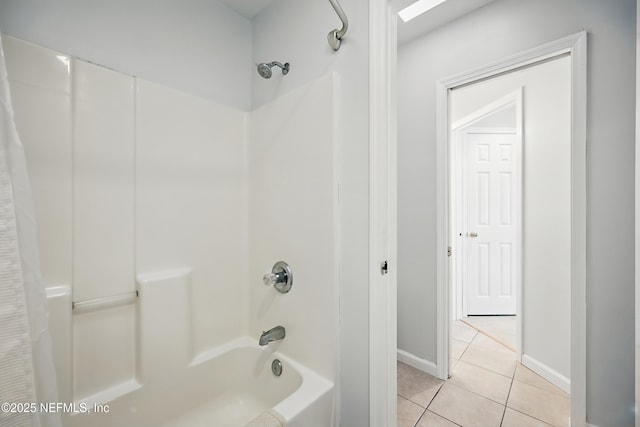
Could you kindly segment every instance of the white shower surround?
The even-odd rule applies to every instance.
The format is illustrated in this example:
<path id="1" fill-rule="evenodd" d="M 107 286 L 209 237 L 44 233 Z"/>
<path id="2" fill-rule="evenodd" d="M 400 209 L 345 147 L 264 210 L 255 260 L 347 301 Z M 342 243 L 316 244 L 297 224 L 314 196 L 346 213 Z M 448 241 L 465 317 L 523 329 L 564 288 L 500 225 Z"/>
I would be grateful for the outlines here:
<path id="1" fill-rule="evenodd" d="M 109 401 L 109 416 L 96 412 L 77 415 L 71 418 L 70 427 L 105 427 L 134 425 L 138 427 L 206 427 L 210 426 L 243 427 L 263 413 L 269 411 L 285 421 L 288 427 L 323 427 L 330 425 L 333 384 L 308 368 L 295 362 L 279 352 L 260 348 L 253 339 L 242 337 L 217 348 L 200 357 L 187 367 L 170 372 L 143 386 Z M 283 369 L 281 377 L 273 376 L 270 363 L 276 358 L 282 362 Z M 92 408 L 98 401 L 84 400 L 86 407 Z"/>
<path id="2" fill-rule="evenodd" d="M 40 274 L 40 265 L 34 204 L 24 148 L 15 121 L 4 51 L 0 46 L 0 127 L 2 131 L 0 138 L 0 228 L 2 232 L 0 239 L 0 247 L 2 270 L 0 274 L 0 343 L 0 380 L 3 390 L 3 401 L 10 404 L 32 404 L 57 400 L 56 378 L 52 358 L 48 319 L 47 298 Z M 61 426 L 59 414 L 44 414 L 31 411 L 25 411 L 9 406 L 0 413 L 0 423 L 18 426 L 49 427 Z"/>
<path id="3" fill-rule="evenodd" d="M 291 363 L 325 379 L 318 396 L 323 395 L 322 411 L 313 413 L 322 426 L 332 423 L 337 359 L 337 201 L 336 76 L 330 73 L 249 114 L 14 39 L 7 38 L 16 80 L 18 128 L 23 127 L 34 188 L 44 262 L 43 271 L 46 287 L 57 287 L 51 300 L 55 355 L 62 401 L 118 401 L 120 395 L 137 395 L 160 378 L 219 352 L 226 343 L 257 339 L 260 332 L 281 323 L 288 330 L 286 339 L 261 350 L 269 354 L 275 346 Z M 185 302 L 186 321 L 172 331 L 176 335 L 189 335 L 182 355 L 155 366 L 150 359 L 159 353 L 141 352 L 141 337 L 152 332 L 164 310 L 142 320 L 135 304 L 73 316 L 73 331 L 69 330 L 70 285 L 75 299 L 97 298 L 139 289 L 142 278 L 182 269 L 190 270 L 182 284 L 163 296 L 165 315 L 177 311 L 171 305 Z M 281 295 L 261 284 L 262 273 L 280 258 L 292 264 L 295 284 L 290 294 Z M 152 343 L 160 353 L 171 350 L 176 341 L 169 338 Z M 97 205 L 109 197 L 108 216 Z M 294 399 L 299 408 L 314 406 Z M 60 161 L 50 162 L 52 153 Z"/>

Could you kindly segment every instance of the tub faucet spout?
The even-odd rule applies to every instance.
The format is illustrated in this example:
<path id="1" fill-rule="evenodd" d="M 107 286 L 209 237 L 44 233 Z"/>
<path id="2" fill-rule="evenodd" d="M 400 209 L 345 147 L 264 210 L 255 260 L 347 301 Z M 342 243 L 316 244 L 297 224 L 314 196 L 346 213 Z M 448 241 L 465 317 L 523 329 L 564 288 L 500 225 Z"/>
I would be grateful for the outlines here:
<path id="1" fill-rule="evenodd" d="M 282 340 L 285 336 L 285 328 L 281 326 L 277 326 L 267 331 L 263 331 L 263 332 L 259 339 L 259 345 L 264 346 L 273 341 Z"/>

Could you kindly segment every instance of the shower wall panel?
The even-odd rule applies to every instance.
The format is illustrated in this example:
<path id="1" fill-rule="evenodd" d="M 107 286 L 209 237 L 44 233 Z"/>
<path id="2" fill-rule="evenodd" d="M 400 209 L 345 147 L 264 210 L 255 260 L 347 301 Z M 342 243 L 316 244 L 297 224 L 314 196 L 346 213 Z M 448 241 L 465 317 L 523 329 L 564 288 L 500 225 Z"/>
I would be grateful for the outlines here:
<path id="1" fill-rule="evenodd" d="M 73 110 L 73 300 L 78 301 L 107 297 L 135 290 L 134 267 L 134 78 L 79 60 L 72 60 Z M 77 397 L 86 397 L 128 381 L 135 376 L 135 306 L 128 305 L 74 316 L 74 392 Z"/>
<path id="2" fill-rule="evenodd" d="M 277 325 L 285 326 L 287 337 L 270 345 L 288 354 L 331 380 L 335 380 L 337 352 L 337 211 L 338 207 L 337 148 L 337 75 L 331 73 L 300 87 L 252 112 L 250 119 L 250 185 L 251 263 L 249 284 L 251 292 L 251 334 L 257 339 L 262 331 Z M 276 261 L 286 261 L 292 267 L 294 279 L 291 291 L 284 295 L 262 284 L 262 277 Z"/>
<path id="3" fill-rule="evenodd" d="M 74 280 L 73 294 L 75 301 L 109 296 L 135 290 L 133 249 L 134 208 L 134 78 L 79 60 L 73 60 L 74 138 L 73 220 Z"/>
<path id="4" fill-rule="evenodd" d="M 244 334 L 248 325 L 247 262 L 248 255 L 246 154 L 246 113 L 139 79 L 137 92 L 136 175 L 136 266 L 138 274 L 158 273 L 167 270 L 191 268 L 189 283 L 193 336 L 193 354 L 198 353 Z"/>
<path id="5" fill-rule="evenodd" d="M 16 124 L 26 152 L 30 178 L 35 201 L 36 219 L 38 227 L 38 242 L 40 249 L 41 272 L 45 286 L 70 285 L 72 273 L 72 214 L 72 159 L 70 58 L 65 55 L 3 35 L 2 40 L 7 66 Z"/>

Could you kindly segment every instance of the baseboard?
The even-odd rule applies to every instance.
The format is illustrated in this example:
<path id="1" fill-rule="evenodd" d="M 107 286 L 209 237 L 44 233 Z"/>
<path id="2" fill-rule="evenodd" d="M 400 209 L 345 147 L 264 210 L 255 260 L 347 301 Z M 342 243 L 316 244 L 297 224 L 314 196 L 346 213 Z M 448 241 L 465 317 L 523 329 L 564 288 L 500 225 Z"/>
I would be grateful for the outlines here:
<path id="1" fill-rule="evenodd" d="M 586 422 L 586 427 L 598 427 L 598 426 L 593 424 L 587 423 Z"/>
<path id="2" fill-rule="evenodd" d="M 437 376 L 437 365 L 427 360 L 418 357 L 408 352 L 398 349 L 397 352 L 397 360 L 408 365 L 426 373 L 433 376 Z"/>
<path id="3" fill-rule="evenodd" d="M 531 370 L 567 393 L 570 394 L 570 379 L 564 376 L 546 365 L 531 357 L 523 353 L 522 358 L 522 364 Z"/>

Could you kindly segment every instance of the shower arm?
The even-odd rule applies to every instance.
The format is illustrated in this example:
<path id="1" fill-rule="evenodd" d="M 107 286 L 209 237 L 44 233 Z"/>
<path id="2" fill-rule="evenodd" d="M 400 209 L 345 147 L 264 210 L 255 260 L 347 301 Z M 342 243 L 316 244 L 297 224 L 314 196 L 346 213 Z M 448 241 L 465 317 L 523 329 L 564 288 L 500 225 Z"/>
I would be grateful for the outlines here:
<path id="1" fill-rule="evenodd" d="M 329 32 L 327 37 L 329 43 L 333 50 L 337 51 L 340 47 L 342 39 L 346 33 L 348 28 L 348 20 L 345 13 L 340 5 L 337 0 L 328 0 L 334 9 L 338 16 L 342 22 L 342 26 L 341 30 L 335 29 Z"/>

